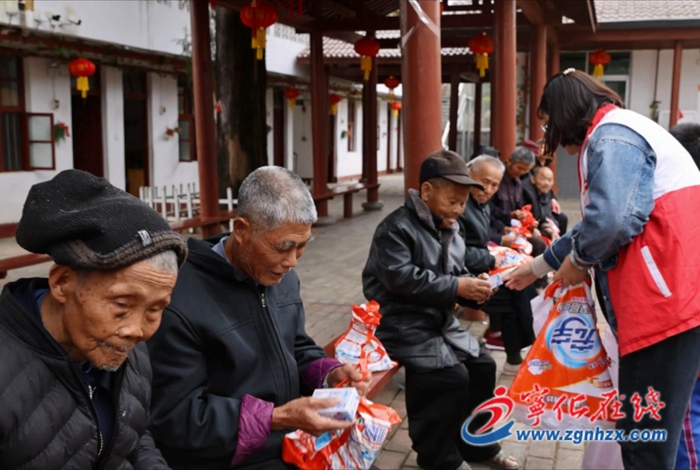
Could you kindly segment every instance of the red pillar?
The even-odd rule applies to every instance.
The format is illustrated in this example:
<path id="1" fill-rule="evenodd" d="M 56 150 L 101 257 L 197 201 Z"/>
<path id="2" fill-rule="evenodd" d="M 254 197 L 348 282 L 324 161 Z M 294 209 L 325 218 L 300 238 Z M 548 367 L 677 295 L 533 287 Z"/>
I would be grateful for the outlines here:
<path id="1" fill-rule="evenodd" d="M 495 146 L 501 153 L 501 159 L 508 160 L 516 144 L 516 110 L 517 94 L 516 71 L 516 0 L 497 0 L 494 5 L 495 13 L 495 41 L 496 45 L 495 52 L 498 58 L 498 71 L 495 77 L 496 90 L 492 93 L 498 95 L 495 118 L 499 123 L 498 141 L 494 141 Z"/>
<path id="2" fill-rule="evenodd" d="M 328 194 L 327 182 L 328 178 L 327 171 L 327 128 L 328 110 L 327 83 L 323 57 L 323 37 L 322 32 L 310 32 L 310 48 L 311 70 L 310 76 L 311 86 L 312 138 L 313 168 L 313 195 L 315 199 Z M 319 219 L 317 224 L 321 225 L 332 223 L 332 219 L 328 219 L 328 199 L 316 200 L 316 207 Z"/>
<path id="3" fill-rule="evenodd" d="M 193 87 L 195 118 L 196 146 L 200 187 L 200 214 L 203 221 L 217 217 L 219 213 L 219 204 L 218 183 L 215 145 L 216 141 L 215 132 L 213 96 L 213 73 L 210 48 L 209 11 L 209 3 L 202 1 L 192 1 L 190 7 L 191 14 Z M 218 221 L 208 225 L 202 226 L 202 235 L 206 237 L 219 234 L 221 229 Z"/>
<path id="4" fill-rule="evenodd" d="M 676 125 L 678 120 L 680 83 L 681 77 L 681 69 L 683 48 L 681 41 L 676 41 L 674 47 L 673 69 L 671 95 L 670 112 L 669 130 Z"/>
<path id="5" fill-rule="evenodd" d="M 498 58 L 494 55 L 489 64 L 490 72 L 489 70 L 490 78 L 490 128 L 489 147 L 497 148 L 496 142 L 500 141 L 500 122 L 496 119 L 498 107 L 498 100 L 499 96 L 496 92 L 497 85 L 496 84 L 496 80 L 498 64 Z"/>
<path id="6" fill-rule="evenodd" d="M 546 27 L 543 25 L 532 25 L 531 62 L 530 60 L 531 76 L 529 134 L 531 140 L 536 141 L 543 137 L 544 133 L 541 129 L 542 122 L 538 117 L 537 111 L 546 81 L 547 66 L 546 53 L 547 49 L 546 44 Z"/>
<path id="7" fill-rule="evenodd" d="M 405 35 L 415 27 L 403 50 L 402 61 L 404 147 L 404 173 L 405 189 L 418 189 L 421 162 L 430 154 L 441 149 L 441 63 L 440 38 L 420 21 L 415 11 L 408 1 L 401 1 L 401 35 Z M 435 24 L 440 25 L 440 3 L 433 0 L 418 0 L 418 4 Z"/>
<path id="8" fill-rule="evenodd" d="M 548 79 L 560 72 L 560 47 L 558 42 L 550 44 L 549 50 L 548 63 Z"/>
<path id="9" fill-rule="evenodd" d="M 377 95 L 378 69 L 376 57 L 372 57 L 372 69 L 370 73 L 369 80 L 363 83 L 363 148 L 364 160 L 367 165 L 365 172 L 367 180 L 366 183 L 369 187 L 367 190 L 367 202 L 362 204 L 365 210 L 380 210 L 384 205 L 378 201 L 378 181 L 377 138 L 378 116 Z"/>
<path id="10" fill-rule="evenodd" d="M 449 112 L 449 118 L 450 126 L 448 138 L 448 146 L 450 150 L 455 151 L 457 150 L 457 127 L 458 119 L 459 97 L 460 73 L 457 71 L 453 71 L 451 77 L 450 105 Z"/>
<path id="11" fill-rule="evenodd" d="M 480 82 L 475 84 L 475 98 L 474 112 L 473 149 L 472 153 L 476 151 L 481 144 L 481 132 L 482 110 L 482 83 Z"/>

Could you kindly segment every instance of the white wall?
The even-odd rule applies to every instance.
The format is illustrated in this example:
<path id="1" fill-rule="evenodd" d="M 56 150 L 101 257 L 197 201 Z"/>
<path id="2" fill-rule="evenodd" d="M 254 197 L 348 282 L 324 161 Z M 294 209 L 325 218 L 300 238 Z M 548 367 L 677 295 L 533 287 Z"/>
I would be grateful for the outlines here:
<path id="1" fill-rule="evenodd" d="M 18 2 L 0 2 L 0 23 L 25 26 L 29 29 L 52 32 L 58 35 L 101 41 L 154 51 L 181 55 L 183 47 L 175 41 L 185 38 L 185 31 L 190 29 L 189 1 L 171 0 L 103 0 L 95 1 L 75 0 L 71 1 L 55 0 L 35 0 L 35 11 L 18 14 L 11 18 L 7 14 L 7 7 Z M 61 15 L 62 27 L 56 23 L 52 29 L 45 16 L 48 11 Z M 81 24 L 77 26 L 70 24 L 65 20 L 70 17 L 81 20 Z M 34 19 L 39 19 L 44 22 L 38 25 Z"/>
<path id="2" fill-rule="evenodd" d="M 103 155 L 105 166 L 105 176 L 115 187 L 126 190 L 125 152 L 124 129 L 123 86 L 121 69 L 104 66 L 102 70 L 102 117 L 103 139 Z"/>
<path id="3" fill-rule="evenodd" d="M 391 137 L 391 146 L 390 163 L 390 167 L 393 171 L 397 169 L 399 144 L 398 140 L 399 136 L 398 129 L 398 118 L 393 115 L 393 112 L 390 119 L 389 126 Z"/>
<path id="4" fill-rule="evenodd" d="M 294 33 L 294 29 L 284 25 L 276 24 L 267 29 L 266 42 L 266 67 L 268 72 L 301 78 L 309 78 L 309 67 L 297 64 L 297 56 L 302 52 L 309 47 L 308 35 L 299 35 Z"/>
<path id="5" fill-rule="evenodd" d="M 199 182 L 197 162 L 179 162 L 179 152 L 178 135 L 168 137 L 165 129 L 177 127 L 178 121 L 177 78 L 172 75 L 153 73 L 148 73 L 149 91 L 148 107 L 149 125 L 149 149 L 151 182 L 153 186 L 176 185 Z"/>
<path id="6" fill-rule="evenodd" d="M 348 152 L 348 137 L 341 138 L 342 132 L 348 130 L 348 101 L 345 97 L 338 105 L 338 109 L 336 131 L 336 152 L 337 156 L 336 165 L 336 176 L 340 178 L 362 174 L 362 167 L 363 111 L 361 98 L 355 99 L 355 108 L 356 112 L 355 123 L 355 152 Z"/>
<path id="7" fill-rule="evenodd" d="M 629 108 L 646 116 L 650 116 L 649 106 L 653 100 L 654 92 L 656 57 L 656 51 L 652 50 L 632 51 L 632 57 L 630 75 L 630 91 Z M 700 82 L 700 52 L 696 49 L 687 49 L 683 51 L 681 69 L 681 82 L 679 98 L 679 108 L 686 116 L 693 112 L 700 113 L 698 106 L 698 93 Z M 657 99 L 661 102 L 659 106 L 660 114 L 660 124 L 668 127 L 668 112 L 670 108 L 670 101 L 673 65 L 673 50 L 661 50 L 659 60 L 659 71 L 657 89 Z"/>
<path id="8" fill-rule="evenodd" d="M 23 59 L 26 111 L 32 113 L 54 113 L 54 123 L 63 122 L 67 124 L 72 132 L 71 117 L 71 103 L 70 80 L 67 73 L 53 77 L 49 76 L 48 60 L 36 58 Z M 20 220 L 23 205 L 31 186 L 51 179 L 59 172 L 73 167 L 72 144 L 72 139 L 79 138 L 71 132 L 71 136 L 55 146 L 55 170 L 46 170 L 11 172 L 0 172 L 0 224 L 16 222 Z M 61 103 L 58 109 L 52 111 L 51 104 L 54 97 Z M 52 79 L 55 84 L 55 97 L 53 91 Z"/>
<path id="9" fill-rule="evenodd" d="M 379 127 L 378 132 L 379 142 L 377 150 L 377 172 L 385 172 L 387 169 L 387 151 L 389 126 L 387 114 L 388 102 L 380 99 L 377 104 L 377 110 L 378 114 L 377 121 Z"/>

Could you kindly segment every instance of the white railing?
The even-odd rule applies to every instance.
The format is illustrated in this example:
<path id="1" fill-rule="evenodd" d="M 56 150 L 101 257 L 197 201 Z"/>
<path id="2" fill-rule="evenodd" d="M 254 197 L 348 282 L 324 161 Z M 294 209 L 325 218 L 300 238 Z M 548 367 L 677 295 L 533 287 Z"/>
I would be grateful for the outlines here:
<path id="1" fill-rule="evenodd" d="M 176 186 L 176 185 L 157 187 L 139 187 L 139 194 L 140 199 L 162 215 L 165 220 L 169 222 L 178 221 L 185 219 L 190 219 L 198 215 L 200 211 L 200 195 L 196 183 L 187 183 L 189 184 Z M 219 199 L 219 205 L 225 205 L 228 211 L 234 210 L 237 206 L 237 199 L 233 199 L 233 193 L 232 188 L 228 187 L 226 192 L 227 196 L 225 199 Z M 229 230 L 233 231 L 233 218 L 229 222 Z M 194 229 L 189 229 L 190 233 L 193 233 Z"/>

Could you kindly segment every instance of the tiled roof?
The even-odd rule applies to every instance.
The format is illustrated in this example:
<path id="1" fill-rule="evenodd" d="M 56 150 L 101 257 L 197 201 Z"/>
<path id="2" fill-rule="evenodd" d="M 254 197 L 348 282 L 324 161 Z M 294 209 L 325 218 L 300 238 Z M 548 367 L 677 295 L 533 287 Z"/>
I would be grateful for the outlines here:
<path id="1" fill-rule="evenodd" d="M 680 20 L 700 19 L 700 0 L 594 0 L 598 23 L 645 21 L 657 21 Z"/>
<path id="2" fill-rule="evenodd" d="M 323 50 L 324 48 L 324 57 L 329 58 L 355 58 L 359 59 L 360 56 L 354 51 L 354 45 L 340 40 L 324 37 Z M 467 47 L 462 48 L 442 48 L 442 56 L 464 56 L 472 54 Z M 401 53 L 398 47 L 390 49 L 380 49 L 377 58 L 401 58 Z M 397 31 L 381 31 L 376 33 L 379 39 L 394 38 L 398 38 L 400 33 Z M 307 49 L 299 54 L 298 58 L 308 58 L 311 50 Z"/>

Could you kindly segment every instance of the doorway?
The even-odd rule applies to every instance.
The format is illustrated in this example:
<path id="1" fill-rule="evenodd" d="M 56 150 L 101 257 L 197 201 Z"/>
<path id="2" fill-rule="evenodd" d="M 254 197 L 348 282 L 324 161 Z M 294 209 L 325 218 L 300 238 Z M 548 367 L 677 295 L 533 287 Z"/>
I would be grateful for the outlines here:
<path id="1" fill-rule="evenodd" d="M 131 70 L 123 70 L 124 119 L 125 162 L 127 191 L 138 198 L 140 186 L 150 186 L 150 180 L 148 142 L 147 91 L 146 72 Z"/>
<path id="2" fill-rule="evenodd" d="M 283 89 L 275 88 L 273 92 L 273 164 L 276 166 L 285 167 L 285 137 L 286 133 L 284 115 L 285 100 Z"/>
<path id="3" fill-rule="evenodd" d="M 337 183 L 338 181 L 336 174 L 336 120 L 337 116 L 333 114 L 329 115 L 327 141 L 328 150 L 327 154 L 328 168 L 327 166 L 328 176 L 327 183 Z"/>
<path id="4" fill-rule="evenodd" d="M 71 131 L 74 137 L 72 141 L 73 147 L 73 168 L 85 171 L 99 177 L 104 177 L 103 143 L 102 138 L 102 112 L 100 86 L 100 69 L 98 68 L 94 74 L 88 78 L 90 88 L 85 99 L 81 97 L 81 92 L 76 89 L 76 77 L 71 77 L 71 115 L 72 127 Z"/>

